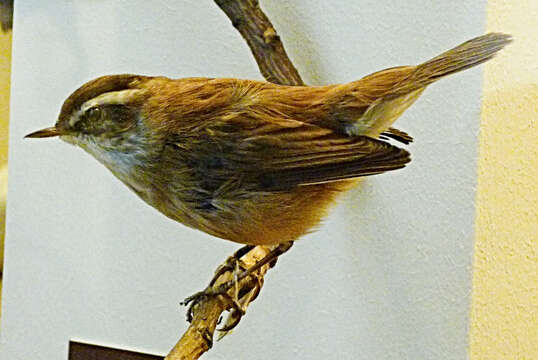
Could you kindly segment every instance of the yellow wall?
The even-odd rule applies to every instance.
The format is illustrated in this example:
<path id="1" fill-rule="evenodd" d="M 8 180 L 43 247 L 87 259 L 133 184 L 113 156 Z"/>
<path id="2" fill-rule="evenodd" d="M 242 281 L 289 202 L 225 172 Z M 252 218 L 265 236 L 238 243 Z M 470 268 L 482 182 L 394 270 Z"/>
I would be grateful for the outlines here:
<path id="1" fill-rule="evenodd" d="M 7 163 L 8 128 L 9 110 L 10 83 L 11 69 L 11 41 L 12 37 L 11 32 L 7 33 L 7 34 L 0 31 L 0 166 Z"/>
<path id="2" fill-rule="evenodd" d="M 487 23 L 488 31 L 500 31 L 513 34 L 515 42 L 504 50 L 496 59 L 485 65 L 484 97 L 482 107 L 477 197 L 476 239 L 474 263 L 470 339 L 471 359 L 538 359 L 538 145 L 538 131 L 537 127 L 538 107 L 538 0 L 489 0 L 488 5 Z"/>
<path id="3" fill-rule="evenodd" d="M 10 32 L 7 34 L 0 32 L 0 270 L 3 269 L 4 230 L 5 218 L 5 211 L 7 188 L 7 162 L 8 140 L 9 102 L 10 92 L 11 60 L 11 43 L 12 37 Z M 0 275 L 0 302 L 1 300 L 2 277 Z"/>

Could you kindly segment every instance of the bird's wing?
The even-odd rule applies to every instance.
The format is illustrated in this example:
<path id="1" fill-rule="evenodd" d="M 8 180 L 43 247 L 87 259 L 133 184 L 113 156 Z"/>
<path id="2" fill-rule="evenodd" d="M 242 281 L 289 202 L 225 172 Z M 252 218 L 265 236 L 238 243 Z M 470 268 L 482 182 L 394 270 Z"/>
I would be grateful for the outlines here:
<path id="1" fill-rule="evenodd" d="M 243 119 L 235 119 L 235 121 L 216 122 L 212 125 L 197 129 L 196 133 L 176 135 L 172 141 L 173 145 L 199 169 L 207 178 L 224 177 L 237 173 L 257 189 L 264 191 L 278 191 L 300 186 L 335 181 L 376 174 L 404 167 L 411 160 L 408 152 L 383 141 L 364 136 L 349 137 L 335 133 L 331 130 L 300 122 L 278 123 L 267 123 L 253 127 L 253 122 Z"/>

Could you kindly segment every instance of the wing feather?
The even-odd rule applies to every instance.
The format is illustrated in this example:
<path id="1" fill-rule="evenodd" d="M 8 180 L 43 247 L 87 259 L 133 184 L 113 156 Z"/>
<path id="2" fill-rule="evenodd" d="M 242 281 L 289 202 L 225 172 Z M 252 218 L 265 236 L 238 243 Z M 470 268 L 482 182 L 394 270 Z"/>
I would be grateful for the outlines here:
<path id="1" fill-rule="evenodd" d="M 411 160 L 408 152 L 386 142 L 365 136 L 350 137 L 307 123 L 294 124 L 291 128 L 266 124 L 253 128 L 251 122 L 246 121 L 245 126 L 237 118 L 234 122 L 216 123 L 207 127 L 198 133 L 187 138 L 176 137 L 173 142 L 182 149 L 189 148 L 185 156 L 197 157 L 191 164 L 198 164 L 204 173 L 199 175 L 210 179 L 221 178 L 223 182 L 231 174 L 237 174 L 256 189 L 262 191 L 280 191 L 299 186 L 329 182 L 376 174 L 404 167 Z M 219 165 L 213 167 L 202 165 L 208 163 Z"/>

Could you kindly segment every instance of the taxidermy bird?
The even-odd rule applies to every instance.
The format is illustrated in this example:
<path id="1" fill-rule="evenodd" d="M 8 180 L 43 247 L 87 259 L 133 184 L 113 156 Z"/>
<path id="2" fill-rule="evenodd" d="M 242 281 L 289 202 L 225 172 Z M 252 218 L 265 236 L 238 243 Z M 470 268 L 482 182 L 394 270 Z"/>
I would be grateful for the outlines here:
<path id="1" fill-rule="evenodd" d="M 358 178 L 403 168 L 410 160 L 409 152 L 386 141 L 389 137 L 405 143 L 412 141 L 408 135 L 391 127 L 394 121 L 419 98 L 427 86 L 443 77 L 488 61 L 511 40 L 510 35 L 491 33 L 473 39 L 419 65 L 396 67 L 380 71 L 346 84 L 319 86 L 285 86 L 259 81 L 231 79 L 192 78 L 176 79 L 136 75 L 107 75 L 88 82 L 71 94 L 64 103 L 55 126 L 31 133 L 26 137 L 37 138 L 59 136 L 62 140 L 80 147 L 97 159 L 144 201 L 175 221 L 223 239 L 250 245 L 274 245 L 293 241 L 316 227 L 340 193 L 350 188 Z"/>

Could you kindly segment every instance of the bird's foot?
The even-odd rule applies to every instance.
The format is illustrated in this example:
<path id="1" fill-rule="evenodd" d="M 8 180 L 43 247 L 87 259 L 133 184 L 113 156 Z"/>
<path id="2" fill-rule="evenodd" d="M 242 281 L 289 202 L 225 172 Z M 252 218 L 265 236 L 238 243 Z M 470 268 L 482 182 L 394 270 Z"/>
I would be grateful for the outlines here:
<path id="1" fill-rule="evenodd" d="M 224 264 L 219 267 L 210 283 L 205 289 L 194 294 L 186 298 L 180 305 L 188 306 L 187 315 L 187 321 L 192 322 L 193 314 L 195 308 L 199 302 L 206 298 L 211 297 L 221 296 L 233 306 L 230 312 L 240 317 L 245 314 L 245 306 L 242 305 L 240 301 L 244 294 L 240 294 L 238 285 L 239 281 L 238 279 L 241 274 L 245 273 L 247 269 L 243 267 L 239 259 L 234 255 L 228 258 Z M 227 272 L 232 272 L 232 279 L 215 286 L 217 279 Z M 256 296 L 262 284 L 256 284 Z M 233 286 L 234 290 L 233 294 L 228 294 Z"/>
<path id="2" fill-rule="evenodd" d="M 228 319 L 225 325 L 218 331 L 227 332 L 234 328 L 239 322 L 241 318 L 245 313 L 245 310 L 249 303 L 255 299 L 259 293 L 263 284 L 263 277 L 258 276 L 254 276 L 255 281 L 253 285 L 242 289 L 239 288 L 240 281 L 251 275 L 256 275 L 255 272 L 268 263 L 272 267 L 279 256 L 291 248 L 293 242 L 281 243 L 248 269 L 240 259 L 255 247 L 249 245 L 245 246 L 229 257 L 223 265 L 219 267 L 207 288 L 188 297 L 180 304 L 188 306 L 187 315 L 187 321 L 191 322 L 192 320 L 195 308 L 204 298 L 217 296 L 221 296 L 232 305 Z M 216 286 L 218 279 L 227 272 L 232 272 L 231 279 Z M 232 286 L 234 291 L 231 293 Z"/>

